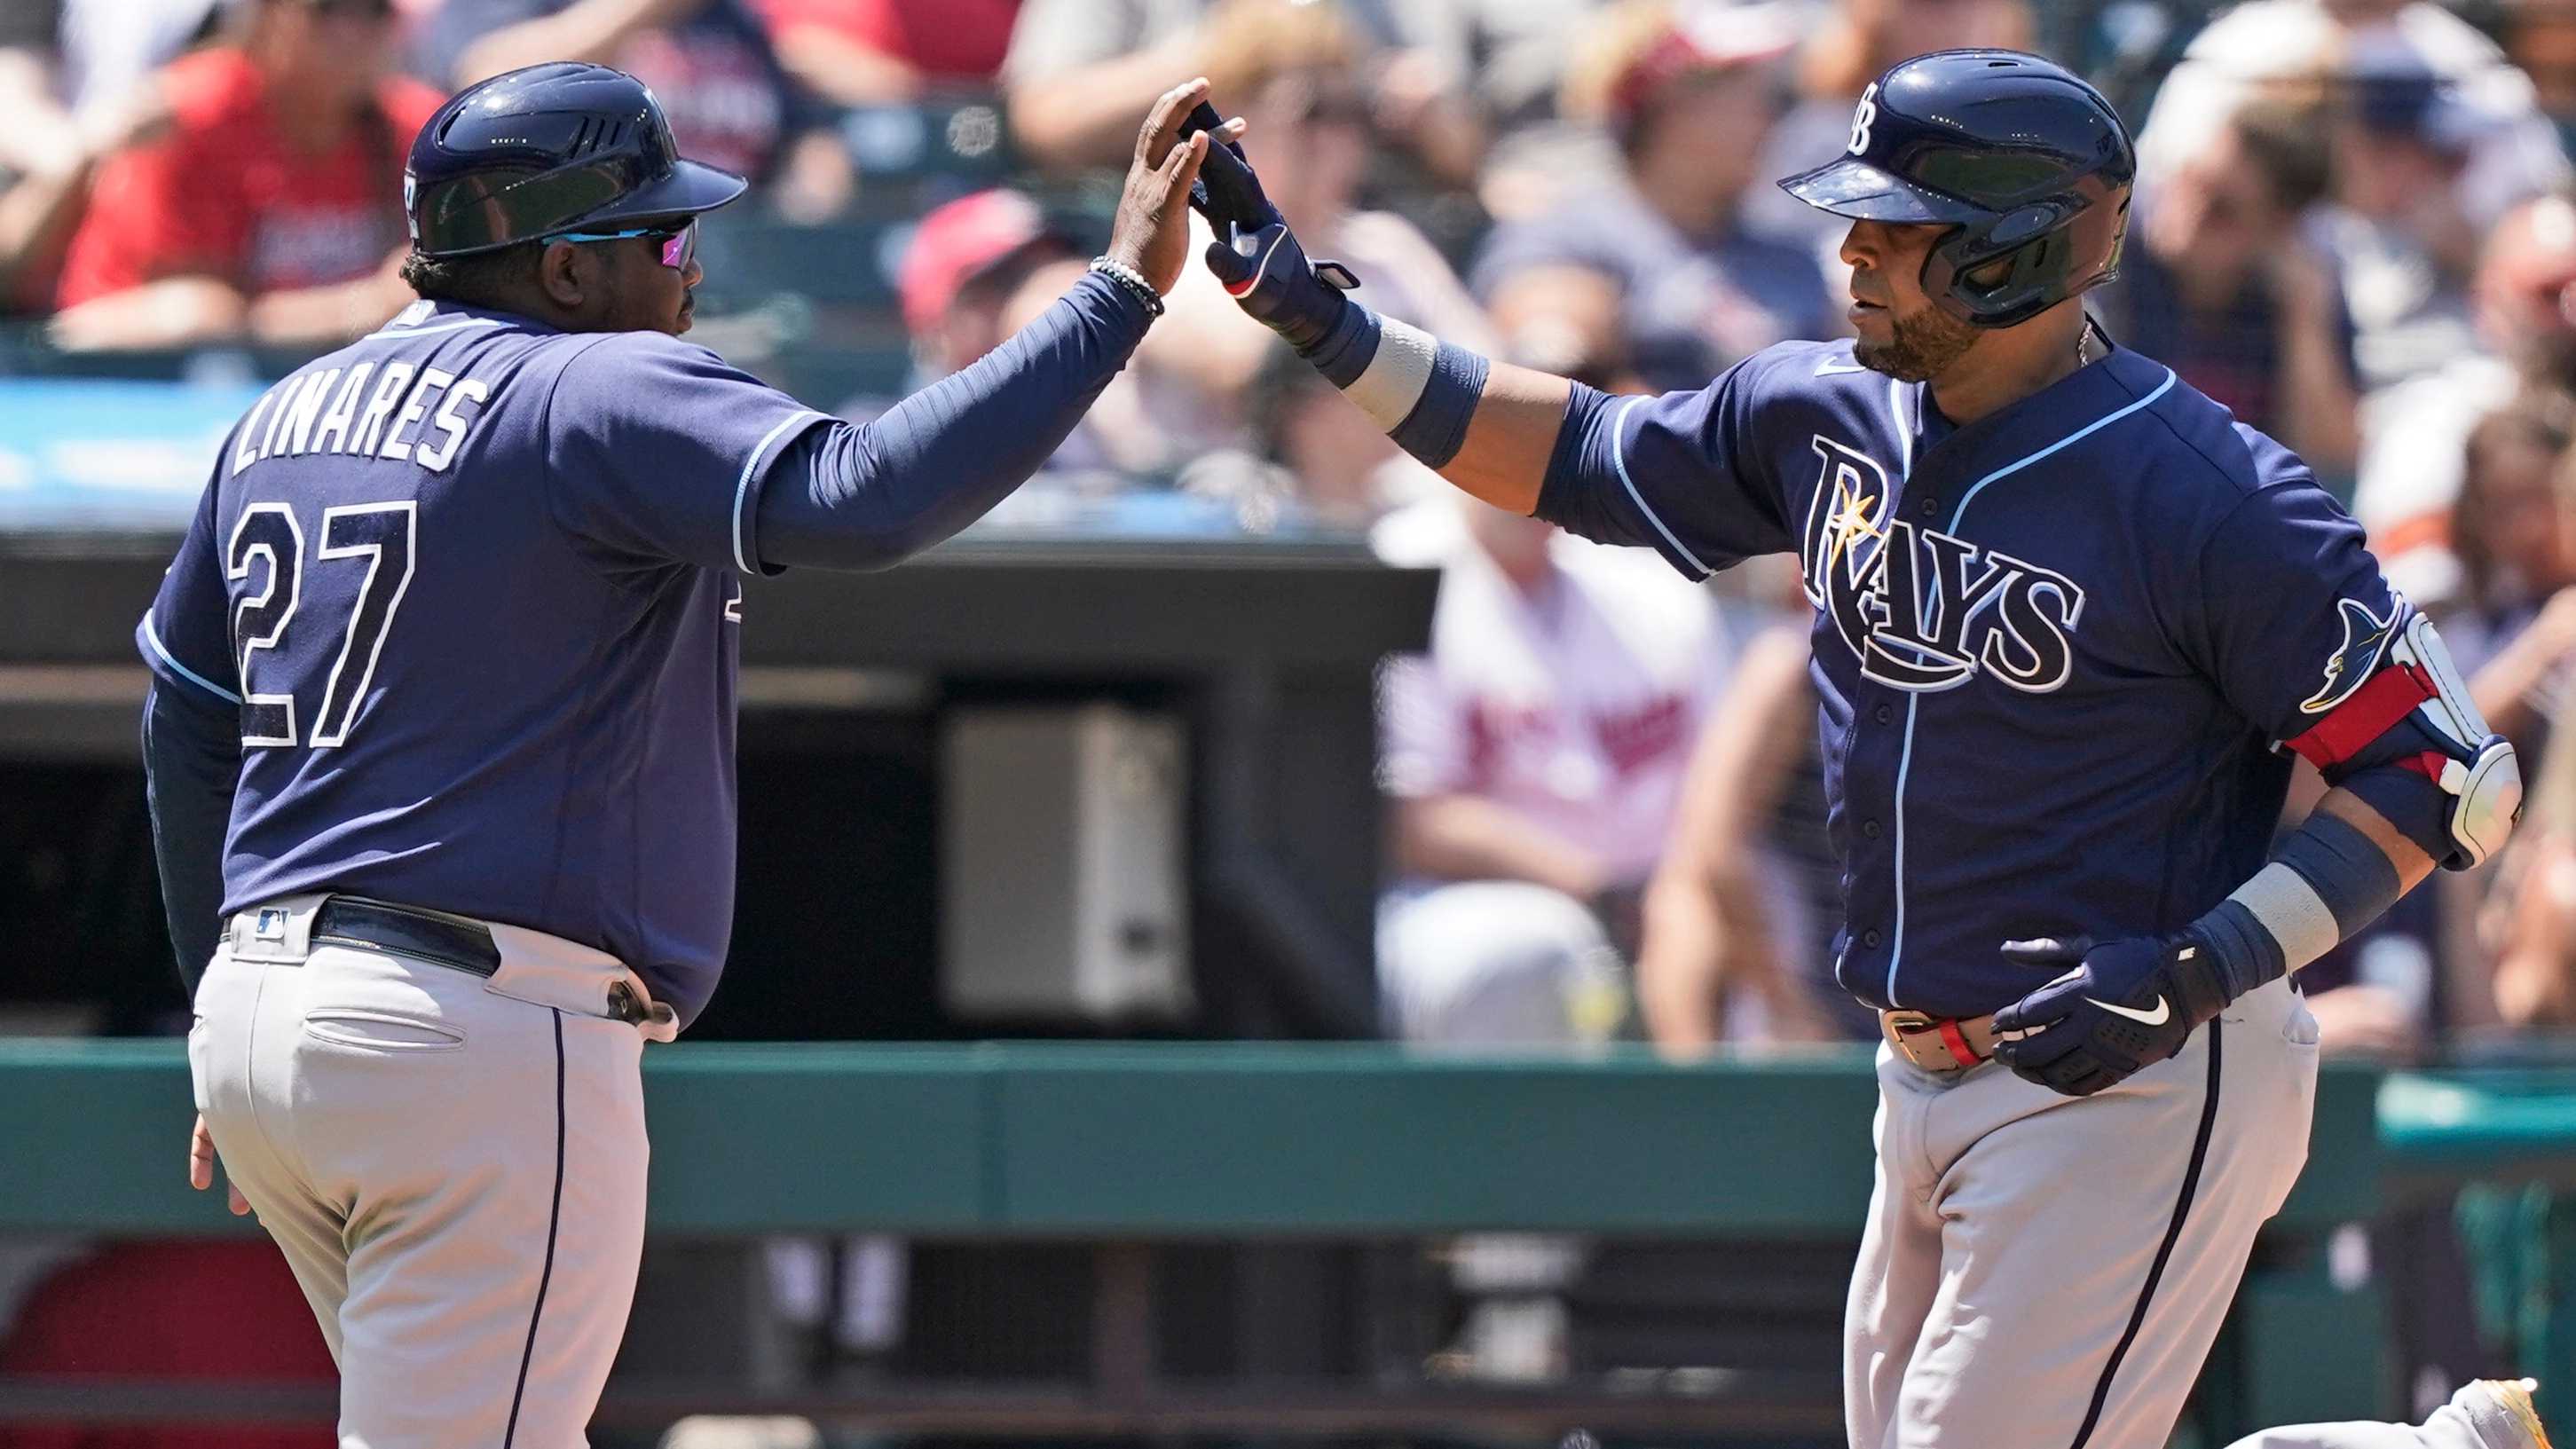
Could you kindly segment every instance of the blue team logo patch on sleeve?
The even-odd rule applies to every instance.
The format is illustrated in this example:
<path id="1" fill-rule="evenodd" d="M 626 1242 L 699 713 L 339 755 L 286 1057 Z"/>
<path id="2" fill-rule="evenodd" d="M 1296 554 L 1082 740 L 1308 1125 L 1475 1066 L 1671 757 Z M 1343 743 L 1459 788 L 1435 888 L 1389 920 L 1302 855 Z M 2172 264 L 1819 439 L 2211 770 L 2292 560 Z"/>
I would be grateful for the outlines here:
<path id="1" fill-rule="evenodd" d="M 2395 633 L 2395 625 L 2403 612 L 2394 604 L 2385 620 L 2373 613 L 2365 603 L 2348 597 L 2336 601 L 2343 628 L 2342 642 L 2326 662 L 2322 687 L 2299 706 L 2304 714 L 2327 714 L 2353 695 L 2372 676 Z"/>
<path id="2" fill-rule="evenodd" d="M 1859 450 L 1818 434 L 1812 442 L 1824 470 L 1809 507 L 1801 548 L 1807 597 L 1833 618 L 1839 635 L 1861 660 L 1863 676 L 1902 690 L 1931 693 L 1961 686 L 1982 670 L 2018 691 L 2043 694 L 2063 686 L 2071 671 L 2073 652 L 2068 636 L 2080 619 L 2086 595 L 2066 575 L 1892 515 L 1893 491 L 1886 468 Z"/>

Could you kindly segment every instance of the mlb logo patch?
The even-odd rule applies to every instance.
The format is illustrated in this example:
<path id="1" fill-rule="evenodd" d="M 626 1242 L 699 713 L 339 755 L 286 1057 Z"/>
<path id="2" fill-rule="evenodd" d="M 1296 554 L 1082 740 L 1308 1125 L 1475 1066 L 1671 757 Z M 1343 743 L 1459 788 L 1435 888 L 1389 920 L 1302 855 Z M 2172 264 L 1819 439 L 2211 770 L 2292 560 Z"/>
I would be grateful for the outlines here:
<path id="1" fill-rule="evenodd" d="M 256 939 L 282 941 L 286 937 L 290 913 L 283 909 L 265 908 L 258 911 L 254 924 L 253 934 Z"/>

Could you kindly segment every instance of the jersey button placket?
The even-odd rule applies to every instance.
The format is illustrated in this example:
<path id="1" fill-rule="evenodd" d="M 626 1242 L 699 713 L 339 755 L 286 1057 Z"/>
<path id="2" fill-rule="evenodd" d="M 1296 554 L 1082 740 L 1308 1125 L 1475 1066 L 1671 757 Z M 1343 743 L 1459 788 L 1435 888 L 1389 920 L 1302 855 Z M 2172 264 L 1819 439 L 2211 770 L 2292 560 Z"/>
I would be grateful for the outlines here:
<path id="1" fill-rule="evenodd" d="M 1891 705 L 1882 702 L 1875 708 L 1873 717 L 1878 724 L 1885 725 L 1891 723 L 1893 718 L 1893 710 Z"/>
<path id="2" fill-rule="evenodd" d="M 1878 821 L 1873 819 L 1863 821 L 1861 831 L 1865 838 L 1876 840 L 1881 833 L 1881 827 Z"/>
<path id="3" fill-rule="evenodd" d="M 1869 929 L 1862 935 L 1862 944 L 1869 949 L 1875 949 L 1879 946 L 1881 939 L 1881 933 L 1875 929 Z"/>

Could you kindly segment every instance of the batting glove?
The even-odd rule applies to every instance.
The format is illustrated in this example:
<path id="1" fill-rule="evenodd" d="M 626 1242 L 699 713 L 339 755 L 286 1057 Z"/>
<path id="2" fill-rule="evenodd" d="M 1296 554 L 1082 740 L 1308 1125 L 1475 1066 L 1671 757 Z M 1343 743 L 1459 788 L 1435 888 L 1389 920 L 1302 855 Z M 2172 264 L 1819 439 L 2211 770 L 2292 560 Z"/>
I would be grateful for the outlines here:
<path id="1" fill-rule="evenodd" d="M 1358 286 L 1357 279 L 1337 261 L 1311 262 L 1275 208 L 1267 201 L 1249 167 L 1224 147 L 1212 148 L 1203 166 L 1222 173 L 1213 191 L 1233 199 L 1231 205 L 1207 212 L 1217 234 L 1205 253 L 1207 265 L 1245 312 L 1280 334 L 1302 355 L 1311 355 L 1333 334 L 1351 305 L 1342 293 Z"/>
<path id="2" fill-rule="evenodd" d="M 1996 1056 L 2023 1078 L 2069 1096 L 2089 1096 L 2179 1052 L 2194 1029 L 2216 1016 L 2230 998 L 2214 952 L 2194 932 L 2167 939 L 2132 938 L 2095 946 L 2089 937 L 2012 941 L 2001 946 L 2006 958 L 2020 965 L 2063 971 L 2051 981 L 1995 1014 Z"/>

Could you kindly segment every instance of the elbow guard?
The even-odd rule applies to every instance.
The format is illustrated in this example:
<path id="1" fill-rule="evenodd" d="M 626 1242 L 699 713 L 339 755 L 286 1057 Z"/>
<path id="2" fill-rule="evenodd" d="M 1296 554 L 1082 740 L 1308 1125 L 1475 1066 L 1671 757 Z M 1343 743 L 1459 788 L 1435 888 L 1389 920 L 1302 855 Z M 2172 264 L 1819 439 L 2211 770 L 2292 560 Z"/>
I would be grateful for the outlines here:
<path id="1" fill-rule="evenodd" d="M 2287 744 L 2317 767 L 2329 784 L 2356 783 L 2373 771 L 2392 768 L 2420 775 L 2442 792 L 2444 820 L 2439 831 L 2416 841 L 2446 869 L 2466 869 L 2482 863 L 2504 844 L 2521 815 L 2522 783 L 2513 746 L 2488 728 L 2429 619 L 2400 602 L 2402 624 L 2384 627 L 2369 619 L 2381 642 L 2373 660 L 2351 662 L 2372 672 L 2325 708 L 2319 722 Z M 2346 600 L 2348 629 L 2358 624 L 2350 614 L 2367 610 Z"/>

